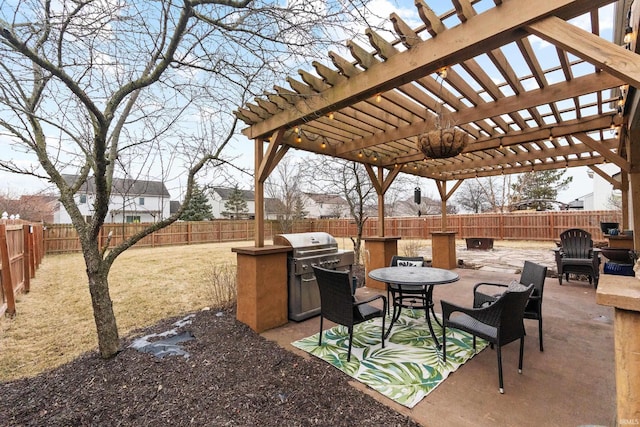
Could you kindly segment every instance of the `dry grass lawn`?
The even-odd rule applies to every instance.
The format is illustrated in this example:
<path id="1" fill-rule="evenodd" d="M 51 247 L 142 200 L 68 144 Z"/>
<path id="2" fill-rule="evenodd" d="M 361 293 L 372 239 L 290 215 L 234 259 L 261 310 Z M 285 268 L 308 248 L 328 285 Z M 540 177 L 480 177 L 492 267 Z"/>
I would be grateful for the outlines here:
<path id="1" fill-rule="evenodd" d="M 17 296 L 17 316 L 12 319 L 5 318 L 0 321 L 0 381 L 36 375 L 42 371 L 53 368 L 72 360 L 84 352 L 97 348 L 97 340 L 82 254 L 47 255 L 31 284 L 31 292 Z M 211 301 L 212 292 L 207 284 L 212 266 L 223 264 L 236 265 L 236 256 L 230 248 L 241 246 L 252 246 L 253 242 L 234 242 L 229 243 L 128 250 L 116 260 L 109 277 L 111 295 L 120 335 L 126 336 L 136 329 L 155 324 L 161 319 L 195 311 L 207 306 L 216 305 L 216 301 Z"/>
<path id="2" fill-rule="evenodd" d="M 17 316 L 12 319 L 0 319 L 0 381 L 32 376 L 70 361 L 85 352 L 97 348 L 97 340 L 82 254 L 47 255 L 32 282 L 30 293 L 17 297 Z M 222 264 L 235 268 L 236 256 L 231 247 L 253 246 L 253 242 L 231 242 L 227 243 L 157 248 L 130 249 L 119 257 L 112 269 L 109 278 L 111 295 L 121 337 L 129 335 L 132 331 L 152 325 L 162 319 L 196 311 L 204 307 L 219 305 L 211 283 L 212 270 Z M 417 248 L 431 245 L 430 240 L 400 240 L 398 252 L 404 256 Z M 495 247 L 552 247 L 554 242 L 496 242 Z M 351 240 L 342 237 L 338 242 L 341 248 L 351 248 Z M 465 245 L 463 239 L 456 244 Z"/>

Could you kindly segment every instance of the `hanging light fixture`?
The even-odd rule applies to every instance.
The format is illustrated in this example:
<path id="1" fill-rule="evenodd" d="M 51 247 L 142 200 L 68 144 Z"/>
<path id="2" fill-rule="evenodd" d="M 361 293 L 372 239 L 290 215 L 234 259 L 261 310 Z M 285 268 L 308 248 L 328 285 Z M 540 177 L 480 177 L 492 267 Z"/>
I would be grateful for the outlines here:
<path id="1" fill-rule="evenodd" d="M 428 158 L 445 158 L 454 157 L 461 153 L 468 143 L 468 134 L 464 131 L 448 123 L 444 124 L 444 116 L 442 111 L 444 102 L 443 100 L 436 117 L 435 124 L 435 129 L 418 136 L 417 146 Z M 446 66 L 436 72 L 441 79 L 440 90 L 442 92 L 442 82 L 446 76 Z"/>

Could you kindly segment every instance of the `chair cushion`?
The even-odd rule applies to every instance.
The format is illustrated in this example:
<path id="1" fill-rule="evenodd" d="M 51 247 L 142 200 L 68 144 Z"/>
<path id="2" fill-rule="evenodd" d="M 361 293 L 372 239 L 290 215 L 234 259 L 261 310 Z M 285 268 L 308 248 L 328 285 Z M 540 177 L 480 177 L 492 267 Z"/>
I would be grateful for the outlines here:
<path id="1" fill-rule="evenodd" d="M 507 291 L 514 292 L 522 292 L 526 290 L 527 286 L 526 286 L 522 284 L 517 281 L 512 281 L 512 282 L 508 284 Z"/>
<path id="2" fill-rule="evenodd" d="M 360 321 L 368 320 L 376 317 L 380 317 L 384 315 L 382 309 L 376 307 L 369 304 L 364 304 L 354 307 L 356 318 L 359 318 Z"/>
<path id="3" fill-rule="evenodd" d="M 397 266 L 408 267 L 422 267 L 423 265 L 423 261 L 402 260 L 401 260 L 397 260 Z"/>
<path id="4" fill-rule="evenodd" d="M 446 322 L 448 327 L 452 327 L 470 332 L 482 338 L 492 341 L 497 341 L 497 328 L 483 323 L 466 314 L 462 313 L 463 314 L 457 314 Z"/>

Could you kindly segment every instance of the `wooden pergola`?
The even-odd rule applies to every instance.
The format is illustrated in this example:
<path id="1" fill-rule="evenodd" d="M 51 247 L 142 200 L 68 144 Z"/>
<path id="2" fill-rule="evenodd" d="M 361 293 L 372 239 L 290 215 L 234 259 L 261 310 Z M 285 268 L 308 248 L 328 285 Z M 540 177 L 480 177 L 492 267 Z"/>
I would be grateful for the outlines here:
<path id="1" fill-rule="evenodd" d="M 381 197 L 399 172 L 434 179 L 444 203 L 466 178 L 581 166 L 588 166 L 623 191 L 628 184 L 616 181 L 596 166 L 609 161 L 619 166 L 624 177 L 631 171 L 627 144 L 634 91 L 640 79 L 640 60 L 635 51 L 635 28 L 628 45 L 623 42 L 625 29 L 638 23 L 628 18 L 628 6 L 617 4 L 615 30 L 602 30 L 601 8 L 613 1 L 495 1 L 495 6 L 477 14 L 473 1 L 452 1 L 454 9 L 438 17 L 424 1 L 416 1 L 417 14 L 424 24 L 413 29 L 393 13 L 390 18 L 397 36 L 390 42 L 371 29 L 366 32 L 371 45 L 370 49 L 349 41 L 351 60 L 329 51 L 333 67 L 313 62 L 317 74 L 299 70 L 300 79 L 287 77 L 290 89 L 276 86 L 274 93 L 238 109 L 237 116 L 250 126 L 242 132 L 256 142 L 256 197 L 260 197 L 262 185 L 289 147 L 363 163 Z M 467 133 L 470 141 L 460 156 L 441 159 L 427 158 L 416 146 L 419 136 L 434 128 L 439 117 Z M 578 18 L 589 21 L 590 31 L 580 28 L 569 21 Z M 541 49 L 537 37 L 550 45 Z M 625 209 L 624 227 L 630 226 Z M 379 218 L 385 215 L 380 201 Z M 383 220 L 378 234 L 384 236 Z M 264 245 L 259 235 L 255 245 Z M 258 221 L 264 216 L 256 212 Z"/>
<path id="2" fill-rule="evenodd" d="M 466 178 L 583 166 L 587 166 L 623 192 L 623 228 L 631 229 L 640 222 L 640 196 L 640 114 L 636 88 L 640 86 L 640 58 L 636 47 L 640 5 L 629 0 L 492 0 L 451 0 L 451 10 L 437 15 L 425 0 L 415 0 L 415 7 L 422 24 L 414 29 L 394 13 L 389 17 L 395 31 L 393 41 L 370 29 L 366 31 L 370 46 L 366 47 L 353 41 L 348 43 L 351 59 L 329 51 L 331 66 L 314 61 L 315 74 L 301 69 L 298 78 L 286 78 L 290 88 L 275 86 L 274 92 L 239 109 L 235 114 L 249 126 L 242 133 L 255 142 L 256 234 L 254 254 L 275 251 L 264 247 L 264 182 L 290 148 L 298 149 L 364 164 L 378 194 L 378 234 L 383 252 L 388 251 L 384 228 L 384 194 L 399 172 L 435 180 L 442 201 L 443 231 L 446 235 L 446 201 Z M 446 158 L 429 158 L 416 146 L 420 137 L 444 121 L 468 135 L 469 142 L 460 154 Z M 597 166 L 610 161 L 621 168 L 621 181 L 614 179 Z M 640 247 L 640 232 L 635 232 L 634 247 Z M 443 246 L 450 248 L 452 236 L 446 236 Z M 613 10 L 614 23 L 602 13 Z M 391 255 L 385 252 L 379 261 L 382 265 Z"/>

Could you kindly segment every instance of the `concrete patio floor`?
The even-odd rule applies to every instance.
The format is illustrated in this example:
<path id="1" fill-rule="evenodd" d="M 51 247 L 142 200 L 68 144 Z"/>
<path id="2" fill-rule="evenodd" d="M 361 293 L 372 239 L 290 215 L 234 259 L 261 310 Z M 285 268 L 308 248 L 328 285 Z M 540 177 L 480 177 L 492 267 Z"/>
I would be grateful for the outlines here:
<path id="1" fill-rule="evenodd" d="M 613 309 L 595 304 L 595 289 L 585 281 L 573 280 L 560 286 L 557 279 L 548 277 L 545 284 L 543 311 L 544 352 L 539 351 L 537 320 L 525 320 L 526 335 L 523 373 L 519 375 L 517 369 L 519 344 L 515 342 L 503 347 L 504 394 L 499 394 L 496 351 L 488 348 L 462 366 L 412 409 L 399 405 L 354 380 L 349 383 L 384 404 L 426 426 L 616 426 L 613 323 Z M 519 274 L 497 271 L 458 269 L 460 280 L 452 284 L 438 286 L 434 291 L 435 312 L 440 312 L 440 300 L 444 299 L 464 305 L 472 305 L 473 285 L 478 282 L 507 282 L 518 278 Z M 291 342 L 318 332 L 319 318 L 315 317 L 299 323 L 290 321 L 287 325 L 265 332 L 263 336 L 304 357 L 313 357 L 291 346 Z M 358 289 L 357 296 L 365 297 L 379 291 L 364 287 Z M 325 322 L 325 329 L 332 326 L 330 322 Z"/>

